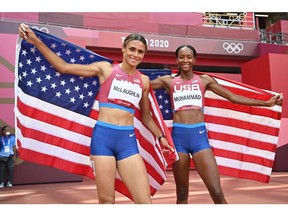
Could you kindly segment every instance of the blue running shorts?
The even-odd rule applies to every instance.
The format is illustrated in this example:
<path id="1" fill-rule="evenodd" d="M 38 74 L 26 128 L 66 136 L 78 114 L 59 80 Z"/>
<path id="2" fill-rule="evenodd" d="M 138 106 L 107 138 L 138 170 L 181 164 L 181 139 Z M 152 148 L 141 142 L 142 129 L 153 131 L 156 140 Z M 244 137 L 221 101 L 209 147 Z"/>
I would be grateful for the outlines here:
<path id="1" fill-rule="evenodd" d="M 107 123 L 99 121 L 97 121 L 93 131 L 90 149 L 90 154 L 94 156 L 114 156 L 117 161 L 124 159 L 135 154 L 139 153 L 135 132 L 133 126 L 120 126 Z"/>
<path id="2" fill-rule="evenodd" d="M 177 151 L 178 152 L 194 154 L 202 150 L 211 148 L 210 144 L 209 143 L 207 133 L 206 126 L 204 122 L 200 122 L 202 123 L 190 124 L 173 123 L 172 133 L 172 137 L 174 142 L 175 147 Z"/>

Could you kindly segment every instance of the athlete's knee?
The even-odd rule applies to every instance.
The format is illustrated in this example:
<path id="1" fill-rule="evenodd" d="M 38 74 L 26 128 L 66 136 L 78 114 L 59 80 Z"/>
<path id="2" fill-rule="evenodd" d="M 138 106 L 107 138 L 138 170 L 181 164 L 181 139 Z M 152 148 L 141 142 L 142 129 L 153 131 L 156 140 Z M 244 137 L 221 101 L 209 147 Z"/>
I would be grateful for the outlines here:
<path id="1" fill-rule="evenodd" d="M 143 196 L 135 198 L 134 199 L 135 204 L 151 204 L 152 202 L 151 198 L 148 194 L 148 196 Z"/>
<path id="2" fill-rule="evenodd" d="M 115 196 L 103 196 L 99 195 L 101 196 L 98 195 L 98 200 L 99 204 L 115 204 Z"/>
<path id="3" fill-rule="evenodd" d="M 212 198 L 215 204 L 227 203 L 225 199 L 225 198 L 224 194 L 222 190 L 216 190 L 212 192 L 211 195 Z"/>
<path id="4" fill-rule="evenodd" d="M 177 203 L 180 204 L 184 204 L 188 203 L 188 189 L 184 188 L 180 188 L 182 189 L 178 189 L 177 192 Z"/>

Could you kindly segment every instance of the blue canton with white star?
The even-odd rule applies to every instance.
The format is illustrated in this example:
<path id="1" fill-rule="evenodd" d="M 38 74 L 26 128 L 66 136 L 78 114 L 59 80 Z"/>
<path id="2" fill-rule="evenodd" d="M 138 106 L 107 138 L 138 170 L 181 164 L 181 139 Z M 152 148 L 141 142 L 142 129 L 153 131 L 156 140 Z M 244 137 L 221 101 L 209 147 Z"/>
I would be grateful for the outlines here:
<path id="1" fill-rule="evenodd" d="M 168 93 L 163 89 L 158 89 L 160 90 L 154 90 L 155 95 L 161 112 L 164 120 L 171 120 L 172 118 L 172 111 L 170 97 Z M 167 75 L 171 75 L 171 70 L 167 69 L 138 69 L 144 74 L 146 75 L 151 79 L 149 80 L 153 80 L 161 76 Z"/>
<path id="2" fill-rule="evenodd" d="M 89 115 L 97 93 L 99 88 L 99 82 L 98 77 L 81 77 L 73 75 L 61 74 L 54 69 L 46 60 L 40 52 L 32 45 L 23 40 L 22 43 L 19 55 L 18 74 L 18 85 L 25 93 L 50 103 L 78 113 L 87 116 Z M 77 64 L 88 64 L 99 61 L 107 61 L 112 63 L 112 60 L 105 58 L 90 51 L 74 45 L 60 39 L 54 36 L 35 30 L 33 30 L 38 37 L 54 52 L 60 57 L 68 63 Z"/>

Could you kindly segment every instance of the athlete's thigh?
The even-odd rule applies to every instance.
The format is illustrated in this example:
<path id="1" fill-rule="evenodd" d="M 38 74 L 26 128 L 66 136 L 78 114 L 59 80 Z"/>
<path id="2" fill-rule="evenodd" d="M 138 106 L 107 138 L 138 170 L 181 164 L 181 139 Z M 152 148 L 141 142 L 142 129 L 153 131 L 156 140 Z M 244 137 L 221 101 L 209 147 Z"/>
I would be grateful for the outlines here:
<path id="1" fill-rule="evenodd" d="M 147 171 L 143 160 L 140 154 L 135 154 L 131 156 L 121 160 L 117 161 L 118 170 L 121 177 L 123 181 L 132 195 L 135 201 L 137 202 L 137 199 L 140 203 L 142 199 L 143 200 L 145 201 L 150 200 L 150 189 Z"/>
<path id="2" fill-rule="evenodd" d="M 96 185 L 98 193 L 99 196 L 103 195 L 108 196 L 112 196 L 115 192 L 115 184 L 116 166 L 116 162 L 115 157 L 111 156 L 93 156 L 91 155 L 90 157 L 93 164 L 93 167 L 95 175 Z"/>
<path id="3" fill-rule="evenodd" d="M 205 149 L 193 154 L 193 158 L 196 169 L 200 176 L 203 180 L 205 184 L 209 187 L 218 187 L 216 186 L 220 185 L 220 177 L 219 173 L 218 168 L 215 157 L 211 149 Z"/>
<path id="4" fill-rule="evenodd" d="M 190 163 L 190 155 L 187 153 L 178 152 L 179 160 L 173 163 L 172 165 L 174 178 L 175 180 L 176 186 L 187 187 L 188 187 L 189 183 L 189 179 Z"/>

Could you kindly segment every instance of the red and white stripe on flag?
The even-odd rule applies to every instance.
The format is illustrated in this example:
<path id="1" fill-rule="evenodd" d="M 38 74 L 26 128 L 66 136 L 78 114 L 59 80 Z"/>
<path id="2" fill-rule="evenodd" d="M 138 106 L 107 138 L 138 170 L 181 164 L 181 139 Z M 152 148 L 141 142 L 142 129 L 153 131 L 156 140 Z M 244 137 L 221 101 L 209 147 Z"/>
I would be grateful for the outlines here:
<path id="1" fill-rule="evenodd" d="M 93 172 L 90 166 L 90 141 L 93 128 L 96 121 L 92 119 L 44 101 L 26 94 L 19 88 L 17 88 L 17 105 L 15 108 L 16 121 L 17 126 L 16 128 L 17 142 L 21 159 L 48 166 L 51 166 L 72 173 L 85 175 L 90 177 L 94 177 Z"/>
<path id="2" fill-rule="evenodd" d="M 269 107 L 249 106 L 234 104 L 210 91 L 206 91 L 205 96 L 205 107 L 204 111 L 209 140 L 211 145 L 221 174 L 268 183 L 270 179 L 277 146 L 280 126 L 282 107 L 280 106 Z M 268 100 L 272 95 L 270 92 L 247 85 L 215 76 L 214 77 L 219 84 L 233 92 L 247 97 L 262 100 Z"/>

